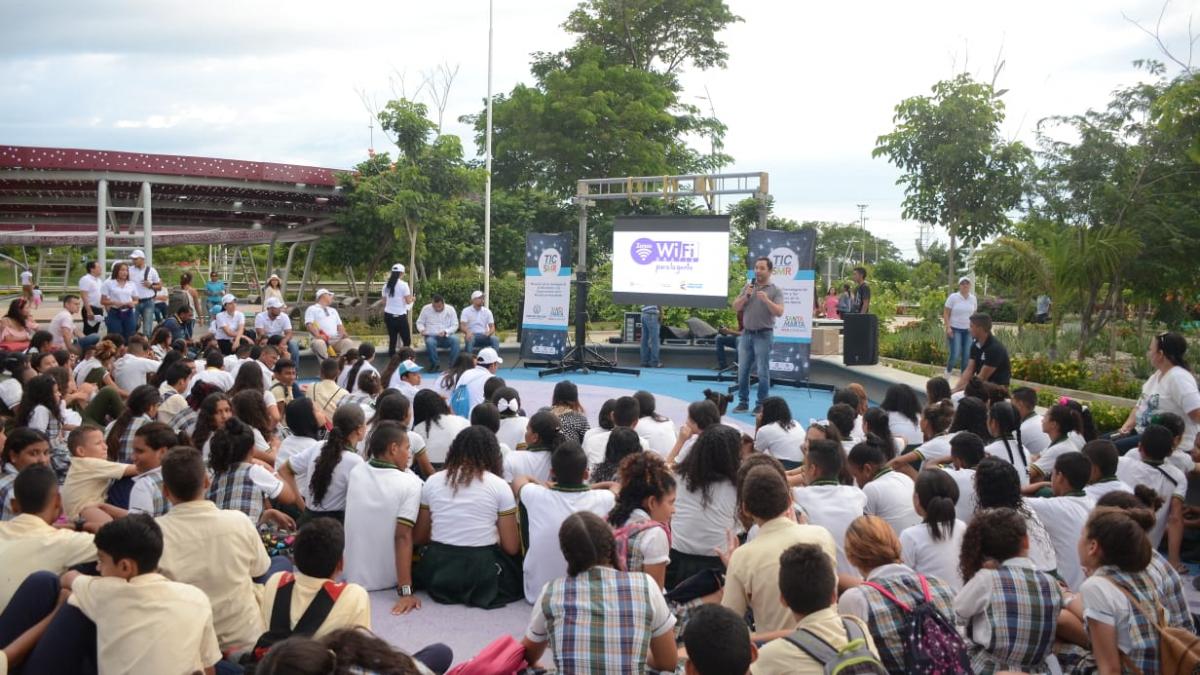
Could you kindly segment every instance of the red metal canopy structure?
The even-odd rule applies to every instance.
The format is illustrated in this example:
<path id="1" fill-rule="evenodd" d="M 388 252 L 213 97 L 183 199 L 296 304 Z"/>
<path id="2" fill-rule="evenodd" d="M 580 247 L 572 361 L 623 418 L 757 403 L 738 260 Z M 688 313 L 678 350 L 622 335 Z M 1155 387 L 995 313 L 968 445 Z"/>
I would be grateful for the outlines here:
<path id="1" fill-rule="evenodd" d="M 154 245 L 189 244 L 242 245 L 310 242 L 339 231 L 332 215 L 344 202 L 334 169 L 286 164 L 200 157 L 76 149 L 0 145 L 0 245 L 45 246 L 97 246 L 102 265 L 106 265 L 107 247 L 142 247 L 150 260 Z M 307 273 L 315 246 L 308 247 Z"/>

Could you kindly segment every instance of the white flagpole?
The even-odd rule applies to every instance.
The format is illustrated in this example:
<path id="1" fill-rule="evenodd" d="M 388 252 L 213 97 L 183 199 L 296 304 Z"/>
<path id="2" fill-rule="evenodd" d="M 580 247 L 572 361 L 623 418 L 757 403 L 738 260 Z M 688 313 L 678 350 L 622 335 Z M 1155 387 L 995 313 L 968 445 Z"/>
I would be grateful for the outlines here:
<path id="1" fill-rule="evenodd" d="M 493 28 L 493 0 L 489 0 L 488 55 L 487 91 L 486 112 L 486 157 L 485 161 L 486 167 L 484 230 L 484 289 L 485 301 L 491 305 L 490 288 L 490 273 L 491 207 L 492 183 L 492 78 Z"/>

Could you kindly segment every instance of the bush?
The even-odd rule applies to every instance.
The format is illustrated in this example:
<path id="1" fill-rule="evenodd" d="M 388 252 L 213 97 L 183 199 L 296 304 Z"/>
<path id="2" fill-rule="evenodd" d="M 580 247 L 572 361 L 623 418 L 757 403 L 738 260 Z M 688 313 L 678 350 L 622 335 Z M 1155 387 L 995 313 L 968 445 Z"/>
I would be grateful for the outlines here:
<path id="1" fill-rule="evenodd" d="M 1017 379 L 1074 389 L 1079 389 L 1088 380 L 1089 371 L 1086 365 L 1078 361 L 1051 362 L 1047 357 L 1041 355 L 1029 357 L 1015 357 L 1011 359 L 1012 376 Z"/>
<path id="2" fill-rule="evenodd" d="M 922 321 L 910 324 L 891 333 L 882 334 L 880 340 L 880 354 L 885 357 L 935 365 L 944 365 L 948 357 L 945 333 L 937 324 Z"/>
<path id="3" fill-rule="evenodd" d="M 1125 375 L 1121 370 L 1114 368 L 1094 378 L 1087 388 L 1090 391 L 1123 398 L 1136 399 L 1141 396 L 1141 383 Z"/>

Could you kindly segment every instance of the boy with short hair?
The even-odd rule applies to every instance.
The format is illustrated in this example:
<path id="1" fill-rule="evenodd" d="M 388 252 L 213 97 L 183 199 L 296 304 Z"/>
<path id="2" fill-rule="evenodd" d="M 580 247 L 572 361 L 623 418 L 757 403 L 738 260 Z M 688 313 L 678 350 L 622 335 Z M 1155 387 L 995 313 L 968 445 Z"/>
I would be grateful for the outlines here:
<path id="1" fill-rule="evenodd" d="M 847 453 L 852 449 L 856 442 L 851 436 L 855 433 L 858 416 L 856 409 L 845 403 L 836 403 L 827 410 L 827 420 L 837 428 L 843 440 L 841 445 Z M 847 393 L 854 395 L 852 391 Z"/>
<path id="2" fill-rule="evenodd" d="M 974 480 L 976 467 L 986 455 L 985 444 L 979 436 L 971 432 L 959 432 L 950 439 L 952 467 L 943 467 L 955 481 L 959 489 L 959 498 L 956 504 L 956 518 L 967 524 L 975 512 L 978 501 Z"/>
<path id="3" fill-rule="evenodd" d="M 162 487 L 163 483 L 161 468 L 161 462 L 167 450 L 179 444 L 178 435 L 166 424 L 159 422 L 150 422 L 139 427 L 135 433 L 132 445 L 132 454 L 134 465 L 139 473 L 130 492 L 129 513 L 145 513 L 154 517 L 162 515 L 169 510 L 170 504 L 164 496 Z"/>
<path id="4" fill-rule="evenodd" d="M 689 675 L 745 675 L 756 658 L 758 653 L 751 639 L 744 618 L 721 605 L 705 604 L 691 611 L 683 636 L 683 641 L 687 654 L 685 672 Z"/>
<path id="5" fill-rule="evenodd" d="M 1047 449 L 1053 442 L 1043 429 L 1042 424 L 1042 415 L 1037 413 L 1037 392 L 1030 387 L 1022 386 L 1012 390 L 1010 394 L 1012 402 L 1022 421 L 1020 427 L 1021 442 L 1032 455 L 1039 455 Z"/>
<path id="6" fill-rule="evenodd" d="M 156 571 L 163 548 L 162 532 L 153 518 L 144 514 L 136 514 L 105 524 L 94 537 L 98 553 L 100 577 L 91 577 L 68 571 L 63 578 L 63 586 L 71 590 L 68 606 L 61 608 L 42 641 L 56 642 L 55 631 L 71 630 L 81 625 L 68 610 L 75 609 L 94 624 L 98 670 L 102 673 L 165 673 L 210 671 L 222 657 L 213 627 L 211 605 L 204 593 L 193 586 L 171 581 Z M 80 654 L 64 654 L 63 658 L 80 659 Z"/>
<path id="7" fill-rule="evenodd" d="M 19 427 L 9 432 L 0 454 L 0 518 L 0 522 L 12 519 L 16 514 L 12 507 L 12 492 L 15 479 L 20 471 L 33 464 L 43 464 L 50 467 L 50 446 L 48 437 L 43 432 L 25 427 Z"/>
<path id="8" fill-rule="evenodd" d="M 320 380 L 310 386 L 308 395 L 316 404 L 319 409 L 327 415 L 332 415 L 340 404 L 343 398 L 349 395 L 348 391 L 337 384 L 337 380 L 340 370 L 336 359 L 327 359 L 321 360 L 320 371 Z"/>
<path id="9" fill-rule="evenodd" d="M 161 362 L 148 357 L 150 353 L 150 346 L 147 338 L 141 335 L 134 335 L 129 338 L 125 354 L 113 362 L 112 377 L 117 387 L 125 392 L 130 392 L 137 387 L 148 383 L 149 376 L 157 372 Z"/>
<path id="10" fill-rule="evenodd" d="M 296 383 L 297 372 L 295 363 L 287 359 L 280 359 L 275 363 L 274 370 L 275 381 L 269 388 L 270 393 L 275 397 L 281 418 L 286 420 L 286 408 L 287 404 L 299 397 L 304 397 Z"/>
<path id="11" fill-rule="evenodd" d="M 222 650 L 228 652 L 252 647 L 264 630 L 253 578 L 268 573 L 272 562 L 266 552 L 255 524 L 242 511 L 218 509 L 214 503 L 204 498 L 208 477 L 200 452 L 192 447 L 178 446 L 168 451 L 162 461 L 162 482 L 166 498 L 171 504 L 170 512 L 157 519 L 162 532 L 163 545 L 161 571 L 169 578 L 196 586 L 209 598 L 213 607 L 212 623 Z"/>
<path id="12" fill-rule="evenodd" d="M 103 430 L 95 425 L 85 424 L 78 427 L 68 435 L 67 444 L 72 456 L 72 461 L 61 491 L 63 504 L 67 517 L 75 521 L 76 529 L 82 529 L 85 524 L 90 523 L 97 527 L 115 518 L 120 518 L 126 514 L 126 510 L 104 503 L 111 481 L 138 475 L 137 465 L 108 461 L 108 449 Z"/>
<path id="13" fill-rule="evenodd" d="M 56 475 L 46 464 L 30 464 L 20 472 L 13 483 L 15 516 L 9 521 L 0 523 L 0 560 L 5 561 L 0 567 L 0 608 L 6 607 L 21 583 L 34 571 L 47 570 L 59 575 L 76 565 L 97 560 L 92 534 L 52 527 L 63 509 Z"/>
<path id="14" fill-rule="evenodd" d="M 289 629 L 293 629 L 319 594 L 325 594 L 332 602 L 328 614 L 311 636 L 316 639 L 341 628 L 371 627 L 370 603 L 366 590 L 357 584 L 333 581 L 343 570 L 344 531 L 341 524 L 330 518 L 316 518 L 303 526 L 294 539 L 293 546 L 295 573 L 281 572 L 270 577 L 265 584 L 261 606 L 263 623 L 270 628 L 275 611 L 287 611 Z"/>
<path id="15" fill-rule="evenodd" d="M 1040 519 L 1049 535 L 1055 551 L 1058 572 L 1071 591 L 1078 592 L 1085 578 L 1079 558 L 1078 545 L 1081 533 L 1096 502 L 1084 492 L 1092 473 L 1091 461 L 1081 452 L 1068 452 L 1059 456 L 1056 460 L 1050 485 L 1055 497 L 1024 499 L 1025 503 Z"/>
<path id="16" fill-rule="evenodd" d="M 234 379 L 232 375 L 224 369 L 224 357 L 218 349 L 212 348 L 205 355 L 205 367 L 195 375 L 194 382 L 206 382 L 214 385 L 219 388 L 221 392 L 226 392 L 233 387 Z"/>
<path id="17" fill-rule="evenodd" d="M 1157 513 L 1157 522 L 1150 534 L 1151 545 L 1155 548 L 1159 546 L 1165 534 L 1168 542 L 1168 560 L 1173 567 L 1180 566 L 1180 550 L 1183 532 L 1183 518 L 1182 513 L 1187 487 L 1186 476 L 1176 467 L 1166 461 L 1173 451 L 1175 439 L 1171 431 L 1157 423 L 1146 426 L 1139 440 L 1137 458 L 1124 457 L 1119 462 L 1117 476 L 1121 481 L 1132 486 L 1144 484 L 1154 489 L 1165 502 Z"/>
<path id="18" fill-rule="evenodd" d="M 863 513 L 882 517 L 898 535 L 907 528 L 920 523 L 922 519 L 915 511 L 913 496 L 915 488 L 913 479 L 904 473 L 893 470 L 889 465 L 884 450 L 872 434 L 869 440 L 856 444 L 847 457 L 849 471 L 868 499 Z"/>
<path id="19" fill-rule="evenodd" d="M 622 396 L 615 400 L 611 415 L 613 427 L 627 427 L 635 430 L 640 416 L 640 407 L 636 398 L 629 396 Z M 598 432 L 584 440 L 583 447 L 588 459 L 589 467 L 594 468 L 604 461 L 607 443 L 612 430 Z M 649 449 L 646 439 L 639 436 L 643 451 Z"/>
<path id="20" fill-rule="evenodd" d="M 734 549 L 729 555 L 722 604 L 740 615 L 745 615 L 747 609 L 753 609 L 756 634 L 793 629 L 798 619 L 778 601 L 779 567 L 780 554 L 796 543 L 816 544 L 826 556 L 831 575 L 837 564 L 837 547 L 829 531 L 820 526 L 796 523 L 788 514 L 792 507 L 791 497 L 784 477 L 772 466 L 758 466 L 746 473 L 741 490 L 743 498 L 741 509 L 759 528 L 757 536 L 747 543 Z"/>
<path id="21" fill-rule="evenodd" d="M 792 615 L 797 632 L 802 631 L 823 641 L 835 650 L 839 650 L 855 639 L 863 639 L 870 653 L 878 659 L 878 653 L 867 625 L 856 617 L 839 615 L 837 611 L 837 581 L 822 549 L 812 544 L 797 544 L 786 549 L 780 556 L 778 563 L 778 590 L 783 603 Z M 784 636 L 764 644 L 750 670 L 753 675 L 822 675 L 826 666 Z"/>
<path id="22" fill-rule="evenodd" d="M 827 440 L 809 441 L 809 448 L 803 470 L 808 486 L 792 488 L 793 503 L 803 510 L 809 523 L 823 527 L 829 531 L 837 545 L 837 572 L 858 578 L 859 572 L 845 557 L 843 541 L 846 530 L 854 519 L 863 515 L 867 500 L 866 495 L 857 486 L 840 484 L 838 480 L 844 461 L 844 452 L 838 442 Z"/>
<path id="23" fill-rule="evenodd" d="M 1105 439 L 1096 439 L 1085 444 L 1081 452 L 1091 461 L 1091 473 L 1088 485 L 1084 489 L 1085 493 L 1094 500 L 1098 501 L 1101 497 L 1110 492 L 1125 492 L 1132 493 L 1133 489 L 1119 479 L 1117 475 L 1120 459 L 1120 452 L 1113 442 Z"/>
<path id="24" fill-rule="evenodd" d="M 514 477 L 512 489 L 520 504 L 521 519 L 526 526 L 527 553 L 524 558 L 524 591 L 527 602 L 534 604 L 546 582 L 567 575 L 567 563 L 562 553 L 558 535 L 563 523 L 571 514 L 582 511 L 589 511 L 605 519 L 615 504 L 615 494 L 610 490 L 592 489 L 587 485 L 588 473 L 588 457 L 579 444 L 573 441 L 566 441 L 551 452 L 551 477 L 554 482 L 549 486 L 544 486 L 528 475 Z"/>
<path id="25" fill-rule="evenodd" d="M 163 375 L 163 380 L 159 387 L 161 402 L 158 406 L 156 420 L 169 425 L 178 413 L 188 408 L 185 393 L 194 373 L 191 361 L 179 361 L 167 367 Z"/>

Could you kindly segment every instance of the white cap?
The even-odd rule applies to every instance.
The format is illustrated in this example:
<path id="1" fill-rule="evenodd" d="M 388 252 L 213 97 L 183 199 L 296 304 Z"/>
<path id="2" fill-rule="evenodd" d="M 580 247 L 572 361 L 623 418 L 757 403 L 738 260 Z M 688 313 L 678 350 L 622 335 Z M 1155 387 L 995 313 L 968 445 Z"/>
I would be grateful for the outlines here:
<path id="1" fill-rule="evenodd" d="M 320 300 L 322 296 L 327 295 L 333 297 L 334 294 L 326 288 L 322 288 L 317 290 L 316 295 L 316 300 Z"/>
<path id="2" fill-rule="evenodd" d="M 965 276 L 961 277 L 958 282 L 960 285 L 964 283 L 968 283 L 968 284 L 972 283 L 970 278 Z"/>
<path id="3" fill-rule="evenodd" d="M 134 249 L 130 255 L 130 259 L 145 259 L 145 255 L 143 251 L 139 249 Z"/>
<path id="4" fill-rule="evenodd" d="M 479 290 L 475 290 L 471 295 L 471 300 L 472 300 L 483 297 L 483 292 Z"/>
<path id="5" fill-rule="evenodd" d="M 402 362 L 399 366 L 398 371 L 401 376 L 408 373 L 418 373 L 423 371 L 422 367 L 421 367 L 412 360 L 409 359 Z"/>
<path id="6" fill-rule="evenodd" d="M 266 300 L 265 305 L 266 308 L 283 308 L 283 301 L 276 297 L 271 297 Z"/>
<path id="7" fill-rule="evenodd" d="M 235 296 L 231 294 L 225 294 L 221 299 L 221 305 L 223 306 L 230 303 L 236 302 Z"/>
<path id="8" fill-rule="evenodd" d="M 392 266 L 391 271 L 394 272 L 404 273 L 406 270 L 404 264 L 397 263 Z"/>
<path id="9" fill-rule="evenodd" d="M 502 364 L 503 360 L 494 348 L 487 347 L 480 350 L 477 355 L 477 363 L 484 365 Z"/>

